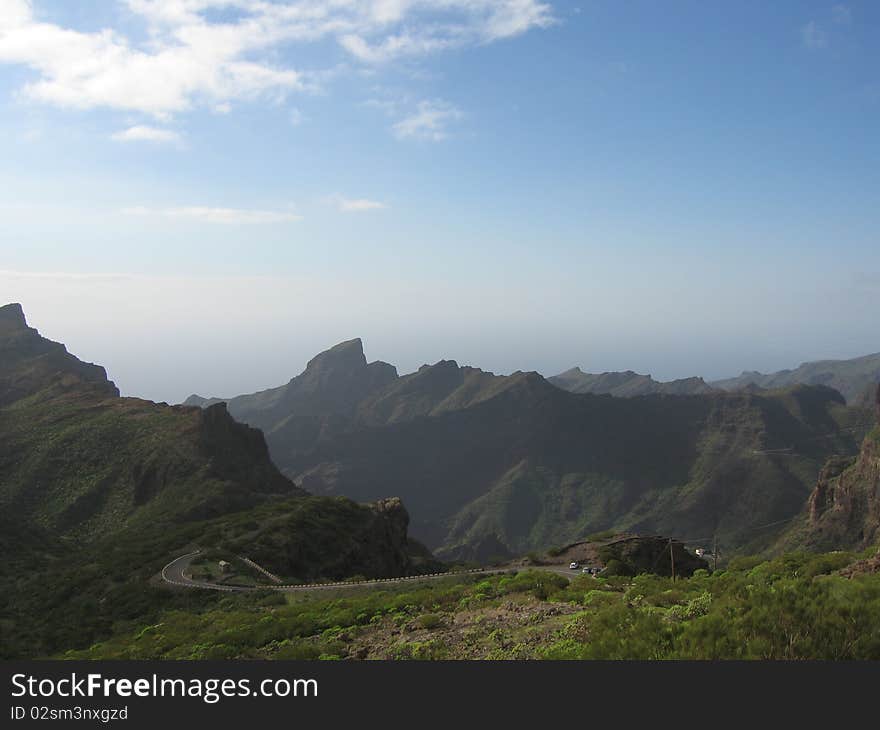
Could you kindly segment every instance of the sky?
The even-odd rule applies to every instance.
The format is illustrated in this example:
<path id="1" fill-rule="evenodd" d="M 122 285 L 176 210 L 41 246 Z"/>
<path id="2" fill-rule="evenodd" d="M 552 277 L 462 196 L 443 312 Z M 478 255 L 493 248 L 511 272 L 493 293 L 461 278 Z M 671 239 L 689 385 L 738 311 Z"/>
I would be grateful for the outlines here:
<path id="1" fill-rule="evenodd" d="M 0 302 L 22 302 L 31 324 L 85 360 L 102 363 L 124 393 L 177 403 L 192 392 L 225 397 L 285 383 L 316 353 L 346 338 L 362 337 L 368 359 L 392 362 L 403 373 L 445 358 L 504 374 L 522 369 L 554 374 L 577 364 L 589 372 L 631 369 L 665 379 L 698 375 L 713 378 L 880 351 L 880 3 L 781 2 L 455 0 L 0 0 Z"/>

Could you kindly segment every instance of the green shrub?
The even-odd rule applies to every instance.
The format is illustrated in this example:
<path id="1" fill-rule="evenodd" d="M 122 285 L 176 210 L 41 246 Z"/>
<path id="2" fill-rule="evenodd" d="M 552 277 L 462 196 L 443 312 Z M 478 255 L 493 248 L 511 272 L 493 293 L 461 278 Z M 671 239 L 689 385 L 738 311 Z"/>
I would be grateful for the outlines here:
<path id="1" fill-rule="evenodd" d="M 433 613 L 426 614 L 423 614 L 416 619 L 416 624 L 423 629 L 433 629 L 442 625 L 443 621 L 441 616 Z"/>
<path id="2" fill-rule="evenodd" d="M 603 531 L 594 533 L 586 537 L 586 542 L 598 542 L 610 539 L 617 534 L 615 530 L 611 529 Z"/>
<path id="3" fill-rule="evenodd" d="M 603 575 L 608 577 L 621 576 L 630 576 L 631 573 L 625 564 L 616 558 L 611 558 L 606 564 Z"/>

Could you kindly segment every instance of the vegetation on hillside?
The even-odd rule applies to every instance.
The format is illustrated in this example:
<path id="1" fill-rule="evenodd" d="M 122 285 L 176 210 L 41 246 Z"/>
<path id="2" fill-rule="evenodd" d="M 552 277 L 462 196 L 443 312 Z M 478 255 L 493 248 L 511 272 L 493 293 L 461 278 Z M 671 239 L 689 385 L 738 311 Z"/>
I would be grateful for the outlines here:
<path id="1" fill-rule="evenodd" d="M 111 638 L 82 651 L 65 652 L 60 656 L 95 659 L 197 659 L 220 658 L 325 659 L 792 659 L 880 659 L 880 573 L 843 577 L 836 572 L 866 555 L 850 553 L 810 554 L 798 553 L 767 561 L 754 558 L 736 559 L 726 570 L 711 574 L 701 569 L 688 579 L 675 580 L 646 573 L 635 577 L 575 577 L 571 580 L 550 572 L 528 571 L 481 578 L 449 579 L 404 589 L 366 592 L 354 589 L 328 595 L 287 596 L 266 592 L 229 596 L 202 608 L 166 611 L 150 622 L 128 622 Z"/>
<path id="2" fill-rule="evenodd" d="M 310 497 L 271 464 L 263 434 L 232 419 L 222 404 L 207 408 L 175 407 L 121 396 L 100 367 L 83 363 L 27 325 L 20 306 L 0 307 L 0 582 L 0 658 L 31 657 L 90 642 L 110 634 L 120 621 L 141 620 L 171 606 L 203 605 L 213 599 L 203 595 L 178 596 L 149 584 L 166 563 L 197 546 L 241 553 L 292 579 L 345 578 L 355 574 L 382 578 L 436 569 L 430 555 L 407 537 L 408 515 L 398 500 L 384 500 L 374 505 L 359 505 L 345 498 Z"/>

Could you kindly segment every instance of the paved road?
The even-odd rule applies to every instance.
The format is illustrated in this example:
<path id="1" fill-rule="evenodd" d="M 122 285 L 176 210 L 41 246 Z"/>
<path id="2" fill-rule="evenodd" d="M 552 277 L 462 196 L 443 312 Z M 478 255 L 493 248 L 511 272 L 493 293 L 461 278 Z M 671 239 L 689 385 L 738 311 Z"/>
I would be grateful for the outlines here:
<path id="1" fill-rule="evenodd" d="M 254 587 L 244 586 L 229 586 L 209 582 L 193 580 L 188 571 L 193 560 L 199 555 L 200 550 L 174 559 L 161 570 L 161 577 L 167 583 L 182 587 L 230 592 L 245 592 L 255 590 L 272 590 L 284 592 L 297 592 L 357 586 L 385 587 L 389 584 L 429 580 L 452 576 L 505 573 L 514 568 L 495 567 L 479 568 L 466 571 L 436 573 L 398 578 L 378 579 L 355 582 L 344 581 L 328 583 L 296 585 L 286 584 Z M 542 566 L 541 569 L 557 572 L 565 571 L 570 578 L 577 573 L 564 566 Z"/>

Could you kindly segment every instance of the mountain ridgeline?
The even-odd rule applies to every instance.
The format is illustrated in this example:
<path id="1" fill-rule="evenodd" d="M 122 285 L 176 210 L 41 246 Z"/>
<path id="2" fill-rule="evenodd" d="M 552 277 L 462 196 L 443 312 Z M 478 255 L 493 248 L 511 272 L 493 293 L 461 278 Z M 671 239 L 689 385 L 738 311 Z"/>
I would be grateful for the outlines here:
<path id="1" fill-rule="evenodd" d="M 826 386 L 804 386 L 759 393 L 717 391 L 698 380 L 699 392 L 684 394 L 656 392 L 628 397 L 568 392 L 533 372 L 500 376 L 445 360 L 401 377 L 391 365 L 367 362 L 360 340 L 351 340 L 315 357 L 301 374 L 281 388 L 227 400 L 232 416 L 264 429 L 272 458 L 282 471 L 310 492 L 370 501 L 384 494 L 399 494 L 411 512 L 413 533 L 442 557 L 482 561 L 564 544 L 605 529 L 654 532 L 687 538 L 720 535 L 728 549 L 764 546 L 783 528 L 755 531 L 756 527 L 787 520 L 799 514 L 827 457 L 853 454 L 873 421 L 870 410 L 847 407 L 840 393 Z M 219 401 L 192 396 L 186 404 L 206 406 Z"/>
<path id="2" fill-rule="evenodd" d="M 707 384 L 702 378 L 694 377 L 665 382 L 654 380 L 651 375 L 642 375 L 632 371 L 618 372 L 609 372 L 598 374 L 585 373 L 577 366 L 565 372 L 549 378 L 549 382 L 567 391 L 575 393 L 607 394 L 619 397 L 630 397 L 654 394 L 685 395 L 716 393 L 716 389 Z"/>
<path id="3" fill-rule="evenodd" d="M 738 390 L 749 387 L 753 389 L 775 389 L 789 387 L 797 384 L 816 385 L 824 385 L 838 390 L 850 404 L 870 407 L 877 385 L 880 380 L 880 353 L 846 360 L 827 360 L 804 363 L 792 370 L 784 370 L 769 374 L 763 374 L 755 371 L 744 372 L 738 377 L 712 382 L 712 386 L 726 390 Z"/>
<path id="4" fill-rule="evenodd" d="M 309 496 L 273 465 L 262 432 L 232 419 L 223 403 L 200 408 L 165 405 L 121 396 L 102 367 L 82 362 L 29 326 L 19 304 L 0 308 L 0 544 L 0 656 L 8 657 L 91 641 L 127 614 L 143 616 L 163 592 L 148 587 L 148 581 L 165 563 L 196 546 L 234 550 L 261 561 L 271 571 L 295 580 L 362 575 L 388 577 L 420 571 L 419 565 L 435 566 L 427 551 L 407 538 L 408 516 L 400 502 L 384 500 L 369 507 L 346 499 Z"/>

